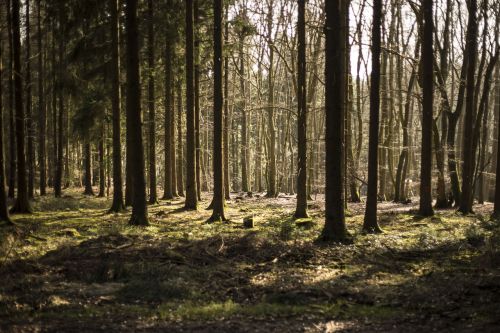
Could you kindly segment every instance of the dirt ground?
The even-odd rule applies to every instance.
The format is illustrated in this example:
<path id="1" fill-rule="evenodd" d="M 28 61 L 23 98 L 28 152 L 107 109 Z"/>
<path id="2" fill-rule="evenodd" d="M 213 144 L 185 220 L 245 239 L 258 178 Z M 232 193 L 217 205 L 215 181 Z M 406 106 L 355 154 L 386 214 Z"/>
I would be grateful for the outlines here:
<path id="1" fill-rule="evenodd" d="M 491 204 L 475 206 L 476 215 L 463 217 L 453 210 L 438 211 L 435 217 L 425 219 L 414 215 L 415 206 L 381 202 L 379 218 L 384 233 L 379 235 L 360 234 L 364 204 L 349 205 L 347 223 L 354 242 L 348 245 L 317 243 L 324 219 L 322 197 L 310 202 L 311 221 L 296 221 L 292 219 L 296 199 L 287 195 L 271 200 L 255 194 L 252 198 L 237 195 L 227 206 L 228 223 L 206 224 L 210 211 L 203 210 L 210 202 L 208 195 L 197 212 L 182 211 L 182 200 L 164 201 L 150 207 L 150 227 L 140 228 L 127 226 L 128 213 L 112 215 L 105 213 L 111 202 L 107 199 L 84 197 L 76 191 L 69 191 L 63 199 L 41 198 L 34 203 L 36 214 L 29 216 L 15 215 L 16 228 L 0 227 L 0 332 L 377 332 L 500 332 L 500 223 L 488 220 Z M 243 228 L 242 219 L 252 216 L 256 224 L 252 230 Z"/>

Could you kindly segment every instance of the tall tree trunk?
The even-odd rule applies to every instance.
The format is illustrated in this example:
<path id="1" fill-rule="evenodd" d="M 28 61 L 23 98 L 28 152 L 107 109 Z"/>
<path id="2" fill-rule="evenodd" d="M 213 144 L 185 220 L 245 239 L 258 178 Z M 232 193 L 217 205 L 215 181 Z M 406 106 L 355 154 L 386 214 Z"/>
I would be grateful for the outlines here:
<path id="1" fill-rule="evenodd" d="M 298 65 L 297 88 L 298 114 L 297 125 L 298 123 L 298 146 L 297 197 L 296 210 L 294 216 L 297 218 L 303 218 L 308 217 L 307 208 L 307 98 L 306 75 L 306 54 L 305 11 L 305 0 L 298 0 L 298 21 L 297 25 L 298 45 L 298 57 L 297 61 Z"/>
<path id="2" fill-rule="evenodd" d="M 85 170 L 84 183 L 85 188 L 84 191 L 84 195 L 88 195 L 93 196 L 94 194 L 92 186 L 92 157 L 91 144 L 89 141 L 89 139 L 85 139 L 84 146 L 84 172 Z"/>
<path id="3" fill-rule="evenodd" d="M 229 108 L 229 57 L 226 53 L 224 56 L 224 121 L 223 142 L 224 164 L 224 194 L 226 200 L 230 200 L 230 196 L 229 163 L 229 125 L 230 123 Z M 228 45 L 229 35 L 229 26 L 228 11 L 229 6 L 226 6 L 225 15 L 225 24 L 224 45 Z"/>
<path id="4" fill-rule="evenodd" d="M 476 68 L 477 50 L 477 20 L 476 16 L 477 6 L 477 0 L 470 0 L 469 6 L 469 24 L 470 29 L 467 30 L 467 42 L 471 44 L 464 55 L 467 59 L 467 72 L 466 89 L 465 114 L 463 136 L 463 150 L 462 154 L 463 162 L 462 192 L 460 202 L 459 211 L 465 214 L 471 213 L 472 211 L 474 167 L 473 142 L 472 144 L 473 134 L 473 128 L 475 120 L 474 101 L 475 72 Z"/>
<path id="5" fill-rule="evenodd" d="M 349 14 L 347 1 L 334 0 L 325 2 L 326 21 L 325 26 L 326 46 L 325 61 L 325 97 L 326 121 L 325 148 L 326 152 L 325 211 L 325 224 L 322 234 L 322 239 L 328 241 L 343 241 L 348 237 L 345 223 L 344 182 L 344 173 L 341 156 L 344 156 L 344 121 L 346 105 L 346 76 L 347 72 L 346 53 L 348 34 L 347 20 Z"/>
<path id="6" fill-rule="evenodd" d="M 14 48 L 12 32 L 12 0 L 7 0 L 7 11 L 6 9 L 9 52 L 9 61 L 8 65 L 9 67 L 8 71 L 9 75 L 8 82 L 8 94 L 9 98 L 8 102 L 9 108 L 9 151 L 8 186 L 8 198 L 15 198 L 16 166 L 16 144 L 15 121 L 14 86 Z"/>
<path id="7" fill-rule="evenodd" d="M 267 169 L 268 177 L 268 186 L 267 197 L 276 197 L 278 193 L 276 189 L 276 134 L 274 114 L 274 76 L 273 78 L 274 70 L 274 49 L 272 36 L 274 1 L 270 0 L 269 4 L 267 22 L 267 39 L 269 50 L 268 88 L 267 113 L 267 125 L 269 133 L 268 146 L 268 171 Z"/>
<path id="8" fill-rule="evenodd" d="M 172 85 L 170 95 L 171 93 L 171 109 L 170 118 L 171 122 L 170 131 L 170 138 L 171 136 L 170 147 L 171 155 L 170 164 L 172 173 L 171 178 L 171 185 L 172 195 L 174 198 L 179 196 L 177 179 L 178 175 L 178 168 L 177 170 L 178 161 L 176 151 L 176 143 L 175 136 L 177 128 L 176 126 L 175 99 L 175 82 L 172 76 Z M 173 48 L 172 50 L 172 59 L 175 58 Z M 177 124 L 180 120 L 180 117 L 177 121 Z M 181 138 L 181 134 L 179 134 L 179 138 Z"/>
<path id="9" fill-rule="evenodd" d="M 12 0 L 12 12 L 13 44 L 14 66 L 15 103 L 16 115 L 16 133 L 17 155 L 17 195 L 15 203 L 11 212 L 20 213 L 32 213 L 26 180 L 25 132 L 25 118 L 23 106 L 22 88 L 23 88 L 21 65 L 21 47 L 20 24 L 20 0 Z"/>
<path id="10" fill-rule="evenodd" d="M 29 198 L 34 198 L 34 189 L 35 167 L 34 142 L 34 130 L 32 110 L 32 93 L 31 70 L 31 41 L 30 34 L 31 30 L 30 21 L 30 0 L 26 0 L 25 5 L 26 11 L 25 15 L 26 19 L 25 21 L 26 47 L 25 46 L 26 54 L 26 80 L 25 84 L 26 112 L 27 147 L 27 157 L 28 179 L 28 194 Z"/>
<path id="11" fill-rule="evenodd" d="M 380 99 L 380 65 L 381 41 L 382 0 L 374 0 L 372 32 L 372 45 L 371 49 L 372 55 L 372 67 L 370 93 L 370 115 L 369 130 L 368 165 L 368 179 L 367 200 L 363 226 L 363 230 L 367 232 L 380 232 L 381 230 L 378 224 L 377 217 L 377 207 L 378 195 L 377 191 L 378 179 L 378 146 Z"/>
<path id="12" fill-rule="evenodd" d="M 61 87 L 56 85 L 54 88 L 56 91 L 57 98 L 59 103 L 58 108 L 58 112 L 57 121 L 54 122 L 55 128 L 55 135 L 57 135 L 57 154 L 56 161 L 54 185 L 54 191 L 55 197 L 62 197 L 62 187 L 63 165 L 63 148 L 64 128 L 63 124 L 64 114 L 64 104 L 63 93 Z M 63 72 L 64 52 L 63 39 L 61 34 L 59 43 L 58 48 L 58 53 L 59 65 L 57 69 L 59 77 L 61 78 Z"/>
<path id="13" fill-rule="evenodd" d="M 194 42 L 193 21 L 194 17 L 193 0 L 186 0 L 186 54 L 185 58 L 186 64 L 186 106 L 187 110 L 186 115 L 186 192 L 185 209 L 192 210 L 196 210 L 198 203 L 197 189 L 196 172 L 196 134 L 195 123 L 194 94 Z"/>
<path id="14" fill-rule="evenodd" d="M 154 22 L 154 15 L 153 0 L 148 0 L 148 96 L 149 126 L 148 130 L 149 166 L 148 170 L 149 172 L 149 190 L 150 194 L 148 203 L 153 204 L 158 201 L 157 195 L 156 162 L 156 145 L 155 138 L 156 134 L 155 95 L 155 79 L 154 75 L 155 67 Z"/>
<path id="15" fill-rule="evenodd" d="M 4 156 L 4 150 L 3 111 L 3 86 L 4 85 L 0 84 L 0 221 L 7 222 L 7 224 L 12 224 L 9 214 L 6 194 L 5 189 L 5 179 Z M 2 57 L 3 59 L 3 44 L 0 40 L 0 82 L 2 82 L 3 76 L 4 71 Z"/>
<path id="16" fill-rule="evenodd" d="M 104 148 L 105 134 L 104 123 L 103 123 L 100 128 L 101 133 L 98 144 L 99 172 L 99 188 L 98 197 L 105 197 L 105 183 L 106 185 L 105 176 L 106 171 L 105 160 L 105 146 Z"/>
<path id="17" fill-rule="evenodd" d="M 223 0 L 214 0 L 213 6 L 214 16 L 214 68 L 214 120 L 213 143 L 213 163 L 214 185 L 213 199 L 212 203 L 213 211 L 210 221 L 220 221 L 225 220 L 224 207 L 224 192 L 223 169 L 223 141 L 222 135 L 223 129 L 223 106 L 224 102 L 223 89 L 223 78 L 222 59 L 223 55 L 222 28 L 222 24 Z"/>
<path id="18" fill-rule="evenodd" d="M 496 178 L 495 183 L 494 206 L 493 217 L 497 219 L 500 218 L 500 161 L 497 160 L 495 175 Z M 496 87 L 495 92 L 496 92 L 494 109 L 495 107 L 495 114 L 500 115 L 500 80 L 499 82 L 500 76 L 499 77 L 500 69 L 500 64 L 497 64 L 495 77 L 496 81 Z M 500 116 L 497 116 L 496 120 L 497 122 L 496 127 L 497 125 L 497 138 L 496 136 L 497 144 L 497 152 L 496 150 L 497 158 L 500 156 L 500 139 L 500 130 L 498 130 L 500 127 Z"/>
<path id="19" fill-rule="evenodd" d="M 38 53 L 37 57 L 38 61 L 38 106 L 39 110 L 38 119 L 38 153 L 39 175 L 39 179 L 40 195 L 42 196 L 46 195 L 47 178 L 46 167 L 46 141 L 47 113 L 45 101 L 44 82 L 43 84 L 44 76 L 43 57 L 42 38 L 41 15 L 41 0 L 37 0 L 37 30 Z"/>
<path id="20" fill-rule="evenodd" d="M 241 189 L 244 193 L 249 191 L 248 178 L 248 136 L 247 132 L 248 122 L 248 116 L 246 110 L 246 88 L 245 81 L 246 79 L 245 74 L 244 47 L 244 43 L 245 37 L 244 33 L 240 33 L 239 40 L 238 48 L 239 56 L 239 67 L 240 89 L 240 103 L 239 103 L 241 114 L 241 144 L 240 142 L 241 152 L 240 156 L 241 160 Z"/>
<path id="21" fill-rule="evenodd" d="M 132 210 L 132 214 L 129 223 L 133 225 L 148 225 L 145 182 L 144 171 L 144 152 L 142 135 L 140 82 L 139 69 L 139 48 L 138 37 L 137 14 L 137 0 L 126 0 L 125 16 L 126 44 L 127 100 L 127 130 L 130 134 L 130 140 L 126 143 L 130 145 L 129 152 L 133 155 L 133 159 L 130 164 L 130 170 L 133 189 Z"/>
<path id="22" fill-rule="evenodd" d="M 201 187 L 202 159 L 201 155 L 200 128 L 200 55 L 200 51 L 199 10 L 199 0 L 193 0 L 194 4 L 194 114 L 195 128 L 196 170 L 196 189 L 198 200 L 201 201 Z"/>
<path id="23" fill-rule="evenodd" d="M 112 95 L 111 99 L 112 107 L 112 118 L 113 164 L 113 201 L 109 212 L 120 212 L 125 208 L 123 200 L 122 167 L 121 140 L 121 100 L 120 77 L 120 57 L 119 30 L 120 28 L 118 10 L 119 0 L 110 0 L 111 16 L 111 25 L 112 49 L 111 53 L 112 85 Z"/>
<path id="24" fill-rule="evenodd" d="M 177 190 L 179 196 L 184 196 L 184 153 L 182 137 L 183 137 L 183 133 L 182 129 L 183 125 L 183 119 L 182 115 L 183 111 L 182 98 L 182 83 L 180 79 L 178 79 L 177 86 L 177 116 L 178 114 L 177 121 L 177 130 L 178 134 L 177 141 L 177 150 L 178 154 L 177 165 Z"/>
<path id="25" fill-rule="evenodd" d="M 172 158 L 172 147 L 171 143 L 172 139 L 171 134 L 171 128 L 173 125 L 171 121 L 173 112 L 172 93 L 172 38 L 173 30 L 170 22 L 166 22 L 167 33 L 165 40 L 165 58 L 164 62 L 165 66 L 165 98 L 164 129 L 164 190 L 163 199 L 173 199 L 172 182 L 172 166 L 171 162 Z M 171 10 L 171 1 L 169 0 L 167 4 L 168 9 Z"/>
<path id="26" fill-rule="evenodd" d="M 492 160 L 490 164 L 490 175 L 494 173 L 496 178 L 496 171 L 498 163 L 498 156 L 499 158 L 498 150 L 500 145 L 498 139 L 497 139 L 500 134 L 500 128 L 499 124 L 500 120 L 500 64 L 497 64 L 495 71 L 495 93 L 493 110 L 494 118 L 494 132 L 492 137 L 493 143 Z M 493 186 L 490 186 L 489 197 L 489 201 L 496 202 L 496 197 L 495 193 L 497 189 Z M 492 185 L 493 179 L 490 178 L 489 183 Z"/>
<path id="27" fill-rule="evenodd" d="M 434 214 L 432 206 L 432 134 L 433 112 L 433 85 L 434 81 L 433 64 L 433 8 L 432 0 L 423 0 L 422 5 L 423 15 L 424 21 L 423 26 L 422 49 L 423 100 L 422 105 L 423 110 L 422 125 L 421 165 L 420 188 L 420 193 L 419 214 L 423 216 L 431 216 Z"/>

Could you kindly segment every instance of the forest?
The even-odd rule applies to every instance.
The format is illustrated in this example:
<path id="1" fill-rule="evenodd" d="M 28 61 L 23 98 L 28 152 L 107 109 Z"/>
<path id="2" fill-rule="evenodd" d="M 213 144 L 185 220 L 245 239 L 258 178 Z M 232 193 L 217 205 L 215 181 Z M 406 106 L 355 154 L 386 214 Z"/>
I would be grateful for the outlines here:
<path id="1" fill-rule="evenodd" d="M 500 20 L 500 2 L 493 0 L 0 0 L 0 332 L 500 332 L 500 176 Z"/>

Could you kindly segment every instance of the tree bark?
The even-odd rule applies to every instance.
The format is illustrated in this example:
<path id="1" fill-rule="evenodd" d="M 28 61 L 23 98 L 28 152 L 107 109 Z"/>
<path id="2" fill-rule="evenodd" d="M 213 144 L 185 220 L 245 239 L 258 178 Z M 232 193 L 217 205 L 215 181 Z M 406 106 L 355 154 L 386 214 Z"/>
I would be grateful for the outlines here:
<path id="1" fill-rule="evenodd" d="M 3 85 L 0 84 L 0 221 L 5 222 L 10 225 L 12 224 L 9 214 L 7 200 L 7 196 L 5 190 L 5 179 L 4 156 L 4 150 L 3 111 Z M 3 44 L 0 40 L 0 82 L 2 82 L 3 75 L 4 71 L 2 58 L 3 54 Z"/>
<path id="2" fill-rule="evenodd" d="M 12 0 L 7 0 L 7 10 L 6 10 L 9 52 L 9 61 L 8 65 L 9 67 L 8 90 L 9 101 L 8 99 L 9 111 L 9 157 L 8 180 L 8 198 L 15 198 L 16 168 L 16 142 L 15 123 L 14 94 L 14 50 L 12 31 L 13 33 L 12 24 Z"/>
<path id="3" fill-rule="evenodd" d="M 469 5 L 469 22 L 470 28 L 467 32 L 467 42 L 471 44 L 464 55 L 467 59 L 466 99 L 465 102 L 465 114 L 463 136 L 463 150 L 462 154 L 463 160 L 462 195 L 461 193 L 459 211 L 464 214 L 472 213 L 474 166 L 473 143 L 472 144 L 473 134 L 473 128 L 475 120 L 474 103 L 474 98 L 475 75 L 477 55 L 477 20 L 476 16 L 477 6 L 477 0 L 470 0 Z"/>
<path id="4" fill-rule="evenodd" d="M 222 65 L 223 57 L 222 24 L 223 0 L 214 0 L 213 4 L 214 18 L 214 72 L 214 108 L 213 155 L 213 164 L 214 188 L 212 205 L 213 211 L 210 221 L 221 221 L 225 220 L 224 207 L 224 192 L 223 169 L 223 140 L 222 136 L 223 128 L 223 106 L 224 102 L 223 89 L 223 74 Z"/>
<path id="5" fill-rule="evenodd" d="M 26 10 L 25 17 L 25 37 L 26 45 L 25 43 L 26 69 L 25 95 L 26 101 L 26 120 L 27 142 L 27 158 L 28 180 L 28 195 L 30 199 L 34 198 L 34 189 L 35 167 L 34 142 L 34 130 L 32 110 L 32 93 L 31 70 L 31 41 L 30 34 L 31 30 L 30 21 L 30 0 L 26 0 L 25 5 Z"/>
<path id="6" fill-rule="evenodd" d="M 113 201 L 109 212 L 119 212 L 125 209 L 123 198 L 123 190 L 121 142 L 121 100 L 120 77 L 120 57 L 119 30 L 120 28 L 118 11 L 119 5 L 118 0 L 110 0 L 111 24 L 111 36 L 112 40 L 111 51 L 111 65 L 112 73 L 111 86 L 112 95 L 111 99 L 112 109 L 112 131 L 113 151 L 112 155 L 113 161 Z"/>
<path id="7" fill-rule="evenodd" d="M 433 112 L 433 87 L 434 83 L 433 62 L 433 5 L 432 0 L 423 0 L 422 4 L 423 16 L 424 20 L 423 25 L 422 52 L 422 63 L 423 95 L 422 110 L 423 108 L 422 127 L 421 164 L 420 191 L 419 214 L 423 216 L 431 216 L 434 214 L 432 204 L 432 134 Z"/>
<path id="8" fill-rule="evenodd" d="M 194 17 L 193 0 L 186 0 L 186 53 L 185 57 L 186 65 L 186 148 L 186 192 L 185 209 L 190 210 L 196 210 L 198 203 L 197 189 L 196 172 L 196 134 L 195 123 L 194 94 L 194 42 L 193 21 Z"/>
<path id="9" fill-rule="evenodd" d="M 370 112 L 369 135 L 368 160 L 368 185 L 367 200 L 363 228 L 364 232 L 376 233 L 381 231 L 377 219 L 377 213 L 378 195 L 377 191 L 378 179 L 378 146 L 380 99 L 380 65 L 381 43 L 382 0 L 374 0 L 372 34 L 372 67 L 370 93 Z"/>
<path id="10" fill-rule="evenodd" d="M 149 120 L 148 133 L 148 144 L 149 152 L 148 157 L 149 189 L 149 204 L 155 204 L 158 200 L 157 194 L 156 163 L 156 143 L 155 139 L 156 135 L 155 94 L 155 51 L 154 28 L 154 15 L 153 0 L 148 0 L 148 28 L 148 74 L 148 102 L 147 100 Z"/>
<path id="11" fill-rule="evenodd" d="M 274 70 L 274 47 L 272 38 L 273 16 L 273 1 L 269 1 L 267 24 L 267 35 L 269 51 L 268 87 L 267 114 L 267 121 L 269 134 L 268 145 L 268 171 L 267 169 L 268 177 L 268 186 L 267 197 L 276 197 L 278 193 L 276 189 L 276 134 L 274 114 L 274 76 L 273 78 Z"/>
<path id="12" fill-rule="evenodd" d="M 347 69 L 345 56 L 346 52 L 348 33 L 347 21 L 349 13 L 347 1 L 333 0 L 325 2 L 326 23 L 325 28 L 326 43 L 325 64 L 325 93 L 326 125 L 325 144 L 326 158 L 325 219 L 325 224 L 321 238 L 326 241 L 345 241 L 348 235 L 345 223 L 344 178 L 344 171 L 342 165 L 342 156 L 344 156 L 344 121 L 346 105 L 346 79 Z"/>
<path id="13" fill-rule="evenodd" d="M 14 90 L 16 117 L 15 121 L 16 125 L 17 163 L 17 195 L 16 200 L 11 212 L 20 213 L 32 213 L 32 209 L 30 204 L 27 184 L 25 146 L 25 118 L 23 106 L 22 88 L 23 88 L 21 65 L 21 47 L 20 24 L 20 0 L 12 0 L 13 55 L 14 57 Z"/>
<path id="14" fill-rule="evenodd" d="M 132 215 L 128 224 L 137 225 L 148 225 L 145 184 L 144 169 L 144 152 L 142 135 L 140 83 L 139 68 L 139 48 L 138 37 L 137 14 L 137 0 L 126 0 L 125 18 L 126 40 L 126 44 L 127 98 L 127 130 L 130 134 L 130 140 L 126 143 L 130 145 L 129 153 L 134 157 L 130 164 L 130 171 L 133 188 L 132 209 Z"/>
<path id="15" fill-rule="evenodd" d="M 172 182 L 172 166 L 171 162 L 172 158 L 171 131 L 172 122 L 171 122 L 173 110 L 172 99 L 172 38 L 173 30 L 170 22 L 166 21 L 166 27 L 167 31 L 165 41 L 165 61 L 164 59 L 165 67 L 165 102 L 164 125 L 164 190 L 163 199 L 170 200 L 168 199 L 173 199 Z M 171 1 L 169 0 L 167 4 L 168 9 L 171 10 Z"/>
<path id="16" fill-rule="evenodd" d="M 223 138 L 224 168 L 224 194 L 226 200 L 230 200 L 230 196 L 229 163 L 229 126 L 230 122 L 229 107 L 228 101 L 229 99 L 229 57 L 226 53 L 224 56 L 224 127 Z M 224 45 L 228 44 L 229 37 L 229 33 L 228 10 L 229 6 L 226 6 L 225 15 L 225 24 Z"/>
<path id="17" fill-rule="evenodd" d="M 47 178 L 46 167 L 46 137 L 47 117 L 47 113 L 45 101 L 45 96 L 43 80 L 44 80 L 43 53 L 42 41 L 41 12 L 41 0 L 37 0 L 37 29 L 38 34 L 37 38 L 38 50 L 38 106 L 39 110 L 38 121 L 38 153 L 39 175 L 39 179 L 40 195 L 42 196 L 46 195 Z"/>
<path id="18" fill-rule="evenodd" d="M 305 16 L 305 6 L 306 0 L 298 0 L 298 21 L 297 25 L 298 45 L 298 57 L 297 61 L 298 65 L 297 88 L 298 116 L 297 122 L 298 128 L 298 145 L 297 197 L 296 210 L 294 216 L 297 218 L 303 218 L 308 217 L 307 208 L 307 98 L 306 75 L 306 49 Z"/>
<path id="19" fill-rule="evenodd" d="M 92 163 L 91 159 L 92 159 L 91 145 L 87 138 L 86 140 L 85 138 L 84 149 L 84 167 L 85 171 L 84 182 L 85 189 L 84 190 L 84 195 L 88 195 L 93 196 L 94 194 L 92 186 Z"/>

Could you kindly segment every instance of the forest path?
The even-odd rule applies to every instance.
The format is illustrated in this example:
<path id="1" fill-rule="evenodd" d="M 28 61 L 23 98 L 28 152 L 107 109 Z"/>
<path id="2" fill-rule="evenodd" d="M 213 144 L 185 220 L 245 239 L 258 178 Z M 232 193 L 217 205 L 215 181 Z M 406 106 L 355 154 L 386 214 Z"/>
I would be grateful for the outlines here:
<path id="1" fill-rule="evenodd" d="M 231 223 L 205 224 L 211 212 L 201 209 L 196 212 L 181 211 L 182 200 L 164 201 L 150 207 L 150 227 L 140 228 L 127 226 L 128 213 L 109 215 L 106 210 L 110 203 L 107 199 L 82 197 L 77 191 L 69 191 L 70 195 L 58 200 L 47 197 L 34 202 L 37 213 L 31 216 L 14 216 L 19 227 L 14 234 L 4 228 L 0 229 L 0 332 L 282 332 L 425 332 L 429 331 L 482 332 L 499 332 L 500 325 L 500 226 L 484 217 L 491 211 L 491 205 L 476 206 L 477 216 L 464 217 L 451 210 L 438 212 L 435 217 L 423 219 L 409 213 L 416 205 L 380 204 L 380 223 L 386 233 L 379 235 L 360 235 L 363 204 L 350 205 L 347 223 L 355 242 L 349 245 L 328 245 L 315 243 L 324 219 L 322 198 L 318 196 L 309 206 L 313 224 L 298 226 L 291 217 L 295 204 L 294 197 L 284 196 L 274 199 L 259 197 L 233 199 L 226 207 Z M 252 229 L 243 229 L 241 220 L 253 215 L 256 226 Z M 210 200 L 207 196 L 200 207 L 207 206 Z"/>

